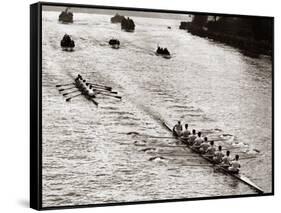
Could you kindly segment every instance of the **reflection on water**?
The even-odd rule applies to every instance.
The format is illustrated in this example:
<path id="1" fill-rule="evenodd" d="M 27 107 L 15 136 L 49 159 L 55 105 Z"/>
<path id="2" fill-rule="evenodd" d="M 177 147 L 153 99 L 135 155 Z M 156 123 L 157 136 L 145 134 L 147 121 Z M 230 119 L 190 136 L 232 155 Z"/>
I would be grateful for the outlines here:
<path id="1" fill-rule="evenodd" d="M 160 123 L 160 119 L 172 124 L 179 120 L 189 123 L 191 128 L 202 129 L 205 135 L 215 139 L 226 148 L 237 146 L 231 154 L 239 153 L 242 157 L 248 156 L 247 151 L 258 157 L 242 161 L 242 172 L 267 192 L 271 192 L 271 98 L 271 61 L 265 57 L 254 59 L 244 56 L 233 48 L 191 35 L 178 29 L 179 21 L 135 17 L 136 33 L 128 33 L 120 31 L 120 26 L 109 22 L 110 16 L 83 14 L 74 14 L 78 21 L 72 25 L 62 25 L 57 22 L 58 12 L 43 12 L 43 18 L 43 150 L 43 206 L 77 205 L 116 202 L 184 198 L 229 195 L 251 194 L 255 192 L 237 180 L 216 171 L 197 155 L 193 155 L 188 149 L 177 143 Z M 91 82 L 98 82 L 115 88 L 123 97 L 122 101 L 104 96 L 96 99 L 99 104 L 98 108 L 82 96 L 75 97 L 68 104 L 54 85 L 71 82 L 78 73 L 85 77 Z M 76 42 L 75 52 L 62 52 L 58 44 L 64 33 L 70 34 Z M 173 58 L 168 60 L 152 54 L 158 44 L 167 47 L 172 52 Z M 104 44 L 113 36 L 121 40 L 121 48 L 117 51 Z M 168 24 L 173 29 L 167 30 Z M 258 154 L 253 149 L 260 150 Z M 126 134 L 132 132 L 136 134 Z"/>

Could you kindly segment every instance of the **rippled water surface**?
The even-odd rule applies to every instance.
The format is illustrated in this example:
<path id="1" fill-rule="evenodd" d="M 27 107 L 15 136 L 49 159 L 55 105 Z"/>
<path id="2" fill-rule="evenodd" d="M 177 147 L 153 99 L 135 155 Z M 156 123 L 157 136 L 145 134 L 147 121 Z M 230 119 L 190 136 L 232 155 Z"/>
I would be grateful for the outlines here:
<path id="1" fill-rule="evenodd" d="M 171 125 L 180 120 L 214 139 L 225 148 L 231 147 L 232 154 L 237 153 L 243 158 L 241 172 L 267 192 L 271 192 L 272 120 L 271 114 L 272 72 L 271 62 L 266 56 L 255 59 L 244 56 L 237 49 L 191 35 L 178 29 L 179 20 L 154 19 L 133 17 L 136 27 L 135 33 L 127 33 L 120 30 L 120 25 L 110 23 L 110 15 L 101 15 L 76 13 L 74 24 L 64 25 L 57 22 L 59 12 L 43 12 L 43 55 L 42 90 L 43 106 L 43 206 L 58 206 L 169 199 L 229 195 L 252 194 L 257 193 L 246 185 L 227 175 L 217 172 L 201 158 L 180 145 L 160 123 L 164 121 Z M 75 97 L 68 103 L 55 85 L 72 82 L 78 72 L 89 81 L 111 86 L 123 97 L 122 101 L 106 96 L 100 96 L 95 100 L 100 103 L 98 108 L 82 96 Z M 64 33 L 69 33 L 76 42 L 75 52 L 61 52 L 60 41 Z M 168 60 L 154 55 L 157 44 L 167 47 L 172 53 L 172 59 Z M 106 46 L 110 38 L 119 38 L 122 48 L 116 50 Z M 173 28 L 168 31 L 167 26 Z M 161 136 L 161 138 L 148 136 Z"/>

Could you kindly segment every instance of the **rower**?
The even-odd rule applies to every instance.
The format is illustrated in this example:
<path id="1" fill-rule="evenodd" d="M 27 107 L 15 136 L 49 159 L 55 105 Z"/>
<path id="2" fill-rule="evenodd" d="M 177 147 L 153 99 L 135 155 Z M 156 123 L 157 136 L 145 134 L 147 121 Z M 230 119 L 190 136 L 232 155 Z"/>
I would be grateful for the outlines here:
<path id="1" fill-rule="evenodd" d="M 210 141 L 210 145 L 206 152 L 206 154 L 209 156 L 207 157 L 213 158 L 214 155 L 216 150 L 214 143 L 214 141 Z"/>
<path id="2" fill-rule="evenodd" d="M 80 81 L 80 82 L 78 86 L 82 93 L 85 94 L 86 93 L 87 95 L 87 91 L 88 87 L 86 81 L 87 80 L 84 80 Z"/>
<path id="3" fill-rule="evenodd" d="M 86 94 L 88 94 L 94 92 L 94 89 L 90 83 L 86 83 L 85 86 L 86 84 L 85 90 Z"/>
<path id="4" fill-rule="evenodd" d="M 201 136 L 201 132 L 198 132 L 197 136 L 198 135 L 196 139 L 194 141 L 194 145 L 193 143 L 192 148 L 199 149 L 201 145 L 203 142 L 203 140 Z"/>
<path id="5" fill-rule="evenodd" d="M 173 127 L 173 134 L 178 137 L 179 136 L 181 136 L 182 132 L 182 128 L 181 121 L 177 121 L 179 122 Z"/>
<path id="6" fill-rule="evenodd" d="M 223 157 L 221 164 L 222 167 L 228 168 L 230 166 L 231 162 L 230 153 L 229 149 L 226 153 L 226 156 Z"/>
<path id="7" fill-rule="evenodd" d="M 235 158 L 235 160 L 231 162 L 231 165 L 228 169 L 229 171 L 235 173 L 239 173 L 240 168 L 241 166 L 239 160 L 239 155 L 236 155 Z"/>
<path id="8" fill-rule="evenodd" d="M 222 146 L 219 146 L 217 151 L 215 153 L 213 159 L 216 163 L 221 163 L 224 156 L 223 152 L 222 151 Z"/>
<path id="9" fill-rule="evenodd" d="M 206 152 L 210 146 L 209 141 L 208 143 L 208 138 L 206 137 L 204 137 L 204 141 L 203 142 L 200 146 L 199 151 L 202 153 L 206 153 Z"/>
<path id="10" fill-rule="evenodd" d="M 193 145 L 195 139 L 197 138 L 196 134 L 196 130 L 194 128 L 192 131 L 192 135 L 191 133 L 188 137 L 188 143 L 191 145 Z"/>
<path id="11" fill-rule="evenodd" d="M 88 96 L 95 98 L 95 94 L 97 93 L 95 93 L 93 88 L 91 84 L 88 90 L 87 88 L 87 92 Z"/>
<path id="12" fill-rule="evenodd" d="M 182 133 L 181 138 L 185 141 L 187 142 L 188 138 L 190 134 L 190 131 L 188 129 L 188 124 L 185 124 L 185 129 Z"/>

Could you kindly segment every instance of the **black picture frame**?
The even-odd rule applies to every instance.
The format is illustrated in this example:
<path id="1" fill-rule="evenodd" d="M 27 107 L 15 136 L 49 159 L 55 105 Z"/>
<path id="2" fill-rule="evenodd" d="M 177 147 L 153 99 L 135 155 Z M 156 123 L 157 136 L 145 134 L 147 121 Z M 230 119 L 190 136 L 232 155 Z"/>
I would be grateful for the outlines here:
<path id="1" fill-rule="evenodd" d="M 222 199 L 229 198 L 253 197 L 262 196 L 269 196 L 274 195 L 274 17 L 264 16 L 253 16 L 237 14 L 208 13 L 202 12 L 184 11 L 164 10 L 141 8 L 117 7 L 93 5 L 61 3 L 47 2 L 40 2 L 30 5 L 30 207 L 37 210 L 65 209 L 70 208 L 96 207 L 103 206 L 128 205 L 170 202 L 188 201 L 197 200 Z M 218 196 L 198 198 L 176 199 L 155 200 L 147 201 L 127 202 L 99 204 L 80 205 L 43 207 L 42 204 L 42 6 L 55 6 L 68 7 L 89 8 L 109 10 L 124 10 L 146 12 L 181 14 L 204 15 L 232 16 L 254 18 L 264 18 L 272 20 L 272 50 L 271 54 L 272 62 L 272 137 L 272 193 L 254 194 L 249 194 L 226 196 Z"/>

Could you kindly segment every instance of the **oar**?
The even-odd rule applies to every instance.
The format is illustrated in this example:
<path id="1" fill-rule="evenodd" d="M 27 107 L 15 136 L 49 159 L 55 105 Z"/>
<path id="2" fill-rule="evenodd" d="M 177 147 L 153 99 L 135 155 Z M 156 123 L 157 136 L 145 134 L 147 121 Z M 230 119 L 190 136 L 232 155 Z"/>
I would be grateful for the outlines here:
<path id="1" fill-rule="evenodd" d="M 112 90 L 112 87 L 109 87 L 107 86 L 94 83 L 89 83 L 89 84 L 101 87 L 105 88 L 109 90 Z"/>
<path id="2" fill-rule="evenodd" d="M 66 84 L 56 85 L 56 87 L 66 86 L 74 84 L 75 83 L 68 83 L 70 84 Z"/>
<path id="3" fill-rule="evenodd" d="M 101 86 L 94 84 L 90 83 L 86 83 L 88 84 L 95 88 L 98 88 L 103 89 L 109 91 L 113 90 L 112 89 L 111 87 Z"/>
<path id="4" fill-rule="evenodd" d="M 71 87 L 69 88 L 59 89 L 60 93 L 62 91 L 72 89 L 77 87 Z"/>
<path id="5" fill-rule="evenodd" d="M 244 160 L 258 158 L 254 156 L 250 156 L 248 157 L 242 157 L 238 159 L 240 160 Z"/>
<path id="6" fill-rule="evenodd" d="M 204 166 L 210 167 L 214 166 L 211 164 L 187 164 L 185 165 L 180 165 L 183 166 Z"/>
<path id="7" fill-rule="evenodd" d="M 62 94 L 63 96 L 67 96 L 67 95 L 77 92 L 81 92 L 79 90 L 75 90 L 67 93 Z"/>
<path id="8" fill-rule="evenodd" d="M 100 94 L 111 97 L 120 99 L 121 101 L 122 97 L 120 96 L 115 96 L 105 93 L 101 92 L 97 93 Z"/>
<path id="9" fill-rule="evenodd" d="M 71 100 L 71 99 L 81 95 L 83 94 L 81 93 L 78 94 L 73 96 L 66 99 L 67 102 Z"/>
<path id="10" fill-rule="evenodd" d="M 97 106 L 98 106 L 98 102 L 96 102 L 93 98 L 91 99 L 93 103 Z"/>
<path id="11" fill-rule="evenodd" d="M 161 138 L 166 139 L 176 139 L 174 137 L 170 136 L 157 136 L 142 134 L 133 134 L 136 136 L 141 136 L 149 138 L 156 138 L 163 139 Z M 129 135 L 134 133 L 128 133 L 130 134 L 126 133 L 125 134 Z"/>
<path id="12" fill-rule="evenodd" d="M 111 93 L 114 94 L 118 94 L 118 92 L 114 91 L 105 90 L 100 88 L 96 89 L 95 87 L 94 91 L 98 91 Z"/>

